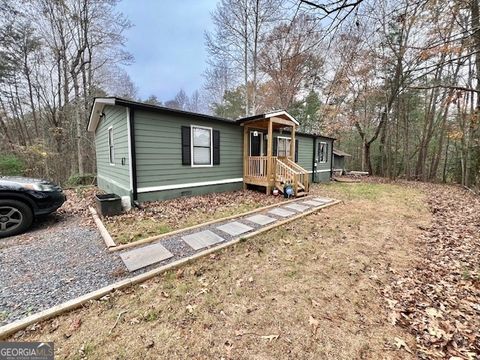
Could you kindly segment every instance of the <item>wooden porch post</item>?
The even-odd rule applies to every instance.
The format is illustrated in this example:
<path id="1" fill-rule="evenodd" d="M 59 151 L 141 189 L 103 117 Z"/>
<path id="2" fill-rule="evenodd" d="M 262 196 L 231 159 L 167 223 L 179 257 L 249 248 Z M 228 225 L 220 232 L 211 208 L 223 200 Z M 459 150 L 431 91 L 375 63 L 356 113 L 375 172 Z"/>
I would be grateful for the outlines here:
<path id="1" fill-rule="evenodd" d="M 248 151 L 249 135 L 248 126 L 244 124 L 244 128 L 243 149 L 243 189 L 245 190 L 247 189 L 247 185 L 245 179 L 247 175 L 248 177 L 248 163 L 249 165 L 248 156 L 249 152 Z"/>
<path id="2" fill-rule="evenodd" d="M 270 117 L 268 120 L 268 129 L 267 150 L 267 180 L 266 193 L 268 196 L 271 192 L 271 180 L 273 175 L 272 162 L 272 149 L 273 127 L 272 120 Z"/>
<path id="3" fill-rule="evenodd" d="M 294 125 L 292 126 L 291 135 L 290 153 L 290 159 L 293 161 L 295 161 L 295 136 L 296 126 Z"/>

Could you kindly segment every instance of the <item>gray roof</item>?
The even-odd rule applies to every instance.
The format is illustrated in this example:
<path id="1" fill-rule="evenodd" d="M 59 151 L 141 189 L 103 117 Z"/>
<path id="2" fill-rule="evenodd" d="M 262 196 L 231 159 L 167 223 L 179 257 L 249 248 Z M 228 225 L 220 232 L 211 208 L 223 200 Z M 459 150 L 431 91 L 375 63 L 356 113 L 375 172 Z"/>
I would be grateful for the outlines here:
<path id="1" fill-rule="evenodd" d="M 333 149 L 333 154 L 339 156 L 346 157 L 350 157 L 353 156 L 345 152 L 338 149 Z"/>

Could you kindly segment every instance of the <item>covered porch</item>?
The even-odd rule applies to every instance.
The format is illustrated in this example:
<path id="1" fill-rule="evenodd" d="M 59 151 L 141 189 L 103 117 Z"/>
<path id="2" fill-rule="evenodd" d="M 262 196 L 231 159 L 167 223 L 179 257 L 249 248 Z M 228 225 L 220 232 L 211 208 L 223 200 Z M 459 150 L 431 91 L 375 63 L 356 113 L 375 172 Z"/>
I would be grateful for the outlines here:
<path id="1" fill-rule="evenodd" d="M 270 194 L 275 187 L 282 193 L 286 184 L 291 184 L 295 196 L 302 196 L 307 194 L 309 190 L 309 179 L 308 172 L 295 162 L 296 146 L 295 133 L 299 124 L 291 115 L 284 111 L 263 114 L 241 119 L 241 125 L 244 129 L 243 163 L 243 180 L 245 189 L 250 184 L 265 187 L 266 193 Z M 274 142 L 274 134 L 278 135 Z"/>

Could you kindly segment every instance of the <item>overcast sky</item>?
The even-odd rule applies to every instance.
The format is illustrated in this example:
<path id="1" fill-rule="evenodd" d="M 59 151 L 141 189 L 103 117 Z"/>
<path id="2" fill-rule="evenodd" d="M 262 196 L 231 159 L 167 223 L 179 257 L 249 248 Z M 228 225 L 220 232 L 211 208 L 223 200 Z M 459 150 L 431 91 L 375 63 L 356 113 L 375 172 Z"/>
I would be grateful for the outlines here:
<path id="1" fill-rule="evenodd" d="M 162 102 L 173 98 L 181 87 L 189 94 L 201 87 L 203 81 L 202 74 L 206 67 L 206 53 L 204 45 L 204 32 L 211 29 L 210 13 L 215 7 L 217 0 L 123 0 L 119 5 L 119 10 L 124 13 L 134 25 L 126 34 L 127 40 L 127 49 L 135 58 L 135 63 L 126 69 L 138 88 L 138 96 L 144 99 L 150 95 L 156 95 Z"/>

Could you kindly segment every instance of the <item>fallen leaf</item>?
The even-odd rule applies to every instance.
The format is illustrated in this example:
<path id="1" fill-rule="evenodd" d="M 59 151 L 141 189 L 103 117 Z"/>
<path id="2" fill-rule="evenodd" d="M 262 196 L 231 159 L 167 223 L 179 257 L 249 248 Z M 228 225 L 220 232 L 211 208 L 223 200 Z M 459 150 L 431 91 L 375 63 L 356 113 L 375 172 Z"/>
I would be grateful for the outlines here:
<path id="1" fill-rule="evenodd" d="M 412 352 L 404 340 L 400 338 L 396 337 L 395 336 L 394 341 L 395 345 L 397 348 L 399 350 L 403 348 L 407 351 L 407 352 L 412 353 Z"/>
<path id="2" fill-rule="evenodd" d="M 320 324 L 319 320 L 315 319 L 312 315 L 310 315 L 309 320 L 309 324 L 312 328 L 313 335 L 314 334 L 316 334 L 317 330 L 320 325 Z"/>
<path id="3" fill-rule="evenodd" d="M 189 313 L 193 313 L 195 309 L 198 306 L 196 305 L 187 305 L 186 308 Z"/>
<path id="4" fill-rule="evenodd" d="M 82 319 L 79 317 L 75 317 L 77 318 L 74 318 L 69 327 L 70 332 L 71 331 L 74 331 L 79 329 L 82 323 Z"/>
<path id="5" fill-rule="evenodd" d="M 269 341 L 270 342 L 274 340 L 277 340 L 279 337 L 279 335 L 265 335 L 260 337 L 263 339 L 265 339 Z"/>

